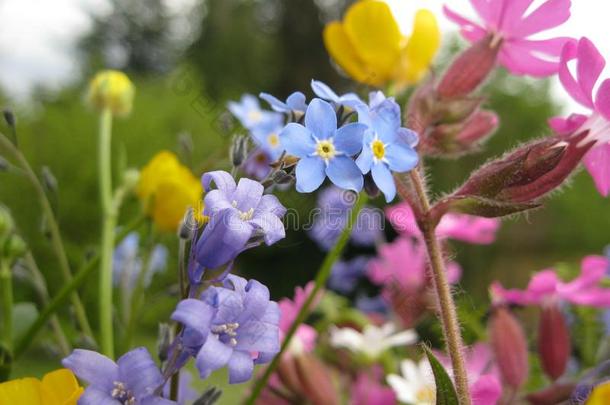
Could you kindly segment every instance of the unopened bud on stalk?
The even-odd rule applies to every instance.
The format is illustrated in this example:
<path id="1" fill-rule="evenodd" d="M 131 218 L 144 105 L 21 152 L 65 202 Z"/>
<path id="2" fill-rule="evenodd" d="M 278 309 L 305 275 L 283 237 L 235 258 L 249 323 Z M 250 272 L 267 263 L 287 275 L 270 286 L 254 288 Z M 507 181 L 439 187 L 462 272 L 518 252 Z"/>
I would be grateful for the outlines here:
<path id="1" fill-rule="evenodd" d="M 492 134 L 496 130 L 498 123 L 498 119 L 495 113 L 487 111 L 479 111 L 463 122 L 455 124 L 445 124 L 435 127 L 424 139 L 426 152 L 430 154 L 449 155 L 470 152 L 476 150 L 478 144 Z"/>
<path id="2" fill-rule="evenodd" d="M 318 359 L 311 355 L 306 354 L 304 355 L 295 357 L 296 368 L 301 382 L 301 389 L 305 397 L 314 405 L 330 405 L 339 404 L 340 402 L 329 371 Z"/>
<path id="3" fill-rule="evenodd" d="M 172 337 L 171 329 L 169 325 L 165 323 L 160 323 L 158 329 L 157 347 L 158 353 L 158 357 L 161 362 L 165 362 L 168 358 L 169 351 L 171 344 L 171 335 Z"/>
<path id="4" fill-rule="evenodd" d="M 553 380 L 557 380 L 565 372 L 571 350 L 570 336 L 565 319 L 556 302 L 551 304 L 543 306 L 539 325 L 538 344 L 538 349 L 543 369 L 548 376 Z"/>
<path id="5" fill-rule="evenodd" d="M 6 171 L 8 170 L 10 166 L 7 160 L 4 158 L 0 156 L 0 171 Z"/>
<path id="6" fill-rule="evenodd" d="M 6 123 L 10 128 L 14 132 L 16 128 L 16 119 L 14 114 L 12 110 L 8 108 L 4 108 L 2 112 L 3 116 L 4 119 Z"/>
<path id="7" fill-rule="evenodd" d="M 178 235 L 180 239 L 185 240 L 191 240 L 193 236 L 194 230 L 196 227 L 196 221 L 194 217 L 193 209 L 189 208 L 186 213 L 178 229 Z"/>
<path id="8" fill-rule="evenodd" d="M 123 173 L 123 177 L 122 179 L 123 183 L 123 187 L 128 191 L 132 191 L 135 190 L 138 184 L 140 177 L 140 172 L 136 169 L 130 168 L 132 169 L 128 169 Z"/>
<path id="9" fill-rule="evenodd" d="M 564 384 L 555 384 L 536 392 L 530 393 L 526 397 L 530 404 L 535 405 L 554 405 L 563 403 L 567 403 L 576 385 L 572 383 L 566 383 Z"/>
<path id="10" fill-rule="evenodd" d="M 6 238 L 13 231 L 14 227 L 14 222 L 11 215 L 9 210 L 4 206 L 0 204 L 0 240 Z"/>
<path id="11" fill-rule="evenodd" d="M 491 346 L 502 378 L 507 385 L 516 390 L 526 381 L 529 369 L 528 360 L 527 342 L 524 333 L 520 324 L 506 307 L 501 306 L 493 309 L 489 323 L 489 333 Z"/>
<path id="12" fill-rule="evenodd" d="M 379 189 L 375 183 L 372 177 L 372 175 L 369 171 L 364 177 L 364 190 L 370 198 L 375 198 L 380 195 L 380 191 Z"/>
<path id="13" fill-rule="evenodd" d="M 122 72 L 114 70 L 105 70 L 96 74 L 90 83 L 87 99 L 90 104 L 101 111 L 108 109 L 116 116 L 124 116 L 129 114 L 132 108 L 135 91 L 135 87 L 128 77 Z"/>
<path id="14" fill-rule="evenodd" d="M 233 167 L 237 167 L 241 166 L 246 159 L 248 154 L 248 137 L 242 135 L 234 136 L 230 149 L 230 157 Z"/>
<path id="15" fill-rule="evenodd" d="M 43 166 L 41 170 L 42 183 L 45 188 L 48 192 L 52 194 L 56 194 L 58 190 L 58 183 L 56 178 L 53 174 L 51 170 L 47 166 Z"/>
<path id="16" fill-rule="evenodd" d="M 17 235 L 13 234 L 6 240 L 2 256 L 13 260 L 17 259 L 21 257 L 25 254 L 27 250 L 27 246 L 25 242 L 22 238 Z"/>
<path id="17" fill-rule="evenodd" d="M 472 46 L 457 56 L 448 68 L 437 87 L 437 92 L 441 99 L 451 99 L 463 97 L 471 93 L 479 87 L 486 79 L 495 67 L 496 62 L 499 49 L 502 41 L 496 41 L 492 35 L 488 35 L 472 45 Z"/>

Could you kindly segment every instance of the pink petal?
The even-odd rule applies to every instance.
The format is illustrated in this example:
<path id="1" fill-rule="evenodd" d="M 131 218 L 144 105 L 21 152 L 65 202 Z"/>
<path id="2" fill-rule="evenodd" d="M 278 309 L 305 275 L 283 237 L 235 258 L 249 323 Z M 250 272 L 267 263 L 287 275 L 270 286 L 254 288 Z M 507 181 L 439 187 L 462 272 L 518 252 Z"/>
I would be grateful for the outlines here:
<path id="1" fill-rule="evenodd" d="M 500 28 L 503 32 L 508 33 L 512 32 L 517 25 L 522 21 L 522 17 L 530 6 L 534 0 L 512 0 L 510 1 L 505 1 L 505 8 L 501 26 Z"/>
<path id="2" fill-rule="evenodd" d="M 482 218 L 470 215 L 462 214 L 447 214 L 441 220 L 436 230 L 437 235 L 441 238 L 450 238 L 474 244 L 491 244 L 495 239 L 496 233 L 500 226 L 500 221 L 496 219 Z"/>
<path id="3" fill-rule="evenodd" d="M 586 256 L 581 263 L 581 274 L 570 282 L 564 284 L 559 286 L 558 291 L 561 293 L 569 293 L 590 288 L 598 285 L 600 281 L 604 276 L 608 268 L 608 260 L 602 256 Z"/>
<path id="4" fill-rule="evenodd" d="M 571 114 L 568 118 L 556 117 L 550 118 L 548 121 L 549 126 L 553 129 L 554 132 L 560 135 L 565 136 L 573 134 L 577 130 L 585 123 L 588 118 L 587 116 L 580 114 Z"/>
<path id="5" fill-rule="evenodd" d="M 583 92 L 583 89 L 573 76 L 569 69 L 568 64 L 569 62 L 577 57 L 578 51 L 578 46 L 572 42 L 567 42 L 562 51 L 558 72 L 561 83 L 568 93 L 572 96 L 574 100 L 587 107 L 593 109 L 594 107 L 591 94 L 587 94 Z M 578 60 L 578 64 L 582 63 Z"/>
<path id="6" fill-rule="evenodd" d="M 606 61 L 595 46 L 586 36 L 579 41 L 577 51 L 577 80 L 582 90 L 583 94 L 587 95 L 592 103 L 592 96 L 593 88 L 605 66 Z"/>
<path id="7" fill-rule="evenodd" d="M 461 32 L 464 37 L 471 42 L 475 42 L 485 36 L 486 30 L 477 24 L 468 19 L 456 13 L 444 4 L 443 11 L 447 18 L 457 24 L 461 26 Z"/>
<path id="8" fill-rule="evenodd" d="M 605 79 L 602 83 L 597 92 L 595 102 L 595 108 L 606 120 L 610 120 L 610 79 Z"/>
<path id="9" fill-rule="evenodd" d="M 510 1 L 514 0 L 490 0 L 488 3 L 488 16 L 485 20 L 491 28 L 499 32 L 502 25 L 502 19 L 506 5 Z"/>
<path id="10" fill-rule="evenodd" d="M 490 16 L 490 7 L 489 0 L 472 0 L 470 1 L 473 7 L 481 19 L 486 22 L 489 22 Z M 492 2 L 495 1 L 497 2 L 499 0 L 491 0 Z"/>
<path id="11" fill-rule="evenodd" d="M 558 63 L 542 59 L 534 55 L 526 48 L 519 46 L 515 46 L 509 41 L 507 41 L 502 48 L 499 55 L 499 62 L 512 73 L 516 75 L 529 75 L 535 77 L 545 77 L 556 74 L 559 68 Z"/>
<path id="12" fill-rule="evenodd" d="M 577 42 L 573 38 L 567 37 L 558 37 L 554 38 L 541 40 L 521 39 L 514 38 L 510 40 L 511 44 L 533 51 L 557 58 L 558 60 L 566 43 L 570 42 L 574 44 Z"/>
<path id="13" fill-rule="evenodd" d="M 519 37 L 524 38 L 530 35 L 552 28 L 559 26 L 569 19 L 571 2 L 570 0 L 548 0 L 522 20 L 522 21 L 511 34 L 515 37 Z"/>
<path id="14" fill-rule="evenodd" d="M 410 236 L 421 237 L 421 232 L 418 227 L 412 210 L 408 203 L 403 202 L 392 206 L 388 206 L 385 210 L 386 217 L 397 232 L 404 235 Z"/>
<path id="15" fill-rule="evenodd" d="M 553 270 L 544 270 L 534 275 L 531 280 L 526 290 L 510 289 L 504 289 L 499 283 L 494 282 L 490 288 L 491 293 L 494 301 L 510 303 L 522 305 L 540 305 L 545 299 L 552 298 L 555 294 L 560 281 Z"/>
<path id="16" fill-rule="evenodd" d="M 584 165 L 592 177 L 598 191 L 602 196 L 607 197 L 610 192 L 610 143 L 605 143 L 590 150 L 585 156 L 583 160 Z"/>
<path id="17" fill-rule="evenodd" d="M 474 405 L 495 405 L 502 395 L 502 387 L 497 377 L 490 375 L 484 375 L 479 378 L 470 388 L 473 404 Z"/>
<path id="18" fill-rule="evenodd" d="M 567 297 L 565 299 L 576 305 L 589 306 L 599 308 L 610 308 L 610 290 L 596 287 L 571 294 Z"/>

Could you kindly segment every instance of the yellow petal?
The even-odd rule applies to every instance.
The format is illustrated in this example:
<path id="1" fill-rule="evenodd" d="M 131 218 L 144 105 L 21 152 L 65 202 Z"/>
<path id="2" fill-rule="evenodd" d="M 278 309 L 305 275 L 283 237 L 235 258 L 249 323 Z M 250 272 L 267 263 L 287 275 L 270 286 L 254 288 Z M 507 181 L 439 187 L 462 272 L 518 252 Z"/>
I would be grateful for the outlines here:
<path id="1" fill-rule="evenodd" d="M 41 384 L 39 380 L 35 378 L 24 378 L 10 381 L 0 384 L 0 405 L 42 405 L 41 396 Z"/>
<path id="2" fill-rule="evenodd" d="M 61 369 L 48 373 L 43 377 L 41 389 L 43 405 L 76 405 L 78 398 L 83 394 L 83 388 L 80 387 L 72 371 L 65 369 Z"/>
<path id="3" fill-rule="evenodd" d="M 170 232 L 175 231 L 181 222 L 189 206 L 196 208 L 195 204 L 201 195 L 201 189 L 197 187 L 199 183 L 186 182 L 181 179 L 174 179 L 165 181 L 158 186 L 155 196 L 154 206 L 152 209 L 152 216 L 156 226 L 162 231 Z"/>
<path id="4" fill-rule="evenodd" d="M 391 11 L 389 7 L 385 2 L 378 0 L 361 0 L 350 7 L 345 16 L 343 26 L 346 34 L 360 58 L 364 63 L 372 77 L 368 78 L 367 82 L 381 83 L 387 81 L 394 73 L 400 54 L 403 37 Z"/>
<path id="5" fill-rule="evenodd" d="M 345 33 L 342 23 L 334 21 L 330 23 L 324 28 L 323 37 L 325 46 L 330 55 L 337 64 L 350 76 L 355 80 L 363 83 L 368 76 L 362 60 L 358 56 L 351 42 Z"/>
<path id="6" fill-rule="evenodd" d="M 606 405 L 610 403 L 610 383 L 603 383 L 594 388 L 589 398 L 586 403 L 586 405 Z"/>
<path id="7" fill-rule="evenodd" d="M 421 79 L 428 69 L 440 46 L 440 32 L 437 21 L 433 13 L 428 10 L 421 9 L 416 14 L 412 33 L 401 55 L 398 74 L 397 74 L 399 82 L 411 84 L 416 82 Z"/>

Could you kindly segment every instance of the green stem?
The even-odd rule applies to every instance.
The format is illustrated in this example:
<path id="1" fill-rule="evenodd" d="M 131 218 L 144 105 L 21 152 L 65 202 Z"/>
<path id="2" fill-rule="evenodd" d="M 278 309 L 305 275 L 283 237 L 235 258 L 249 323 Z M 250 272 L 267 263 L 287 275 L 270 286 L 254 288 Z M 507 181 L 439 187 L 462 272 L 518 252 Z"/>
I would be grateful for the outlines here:
<path id="1" fill-rule="evenodd" d="M 10 352 L 12 351 L 13 345 L 13 300 L 12 273 L 8 261 L 0 258 L 0 281 L 2 296 L 2 317 L 3 321 L 2 338 L 5 348 Z"/>
<path id="2" fill-rule="evenodd" d="M 42 305 L 45 306 L 48 304 L 49 298 L 48 290 L 46 282 L 31 252 L 28 252 L 25 257 L 26 262 L 31 274 L 33 283 L 38 294 Z M 71 351 L 71 346 L 61 325 L 57 316 L 55 314 L 50 317 L 50 324 L 63 357 L 68 356 Z"/>
<path id="3" fill-rule="evenodd" d="M 37 319 L 28 330 L 20 341 L 17 343 L 14 355 L 15 359 L 22 355 L 36 336 L 39 331 L 47 322 L 52 315 L 62 306 L 73 291 L 80 287 L 83 283 L 98 267 L 100 260 L 99 254 L 92 258 L 89 262 L 85 263 L 72 279 L 70 283 L 66 284 L 49 302 L 39 315 Z M 135 220 L 124 228 L 117 237 L 117 241 L 121 241 L 132 231 L 138 228 L 143 222 L 145 218 L 141 217 Z"/>
<path id="4" fill-rule="evenodd" d="M 315 279 L 315 286 L 305 301 L 298 314 L 295 320 L 286 334 L 281 346 L 279 353 L 275 356 L 270 364 L 265 370 L 264 374 L 256 383 L 249 398 L 246 400 L 246 404 L 250 405 L 254 404 L 269 379 L 279 364 L 282 356 L 289 346 L 292 339 L 298 328 L 305 320 L 309 314 L 311 306 L 315 299 L 318 292 L 324 287 L 331 272 L 333 266 L 340 257 L 350 237 L 353 225 L 356 221 L 359 213 L 366 203 L 367 199 L 366 193 L 360 193 L 354 206 L 350 212 L 348 222 L 336 243 L 328 253 L 319 269 Z"/>
<path id="5" fill-rule="evenodd" d="M 427 249 L 432 273 L 433 285 L 439 304 L 441 323 L 448 353 L 450 357 L 458 396 L 461 405 L 470 405 L 471 403 L 467 372 L 463 355 L 463 343 L 457 315 L 456 307 L 452 297 L 449 283 L 446 274 L 445 264 L 439 242 L 436 236 L 435 227 L 428 215 L 431 208 L 423 179 L 419 172 L 417 168 L 409 173 L 413 184 L 419 205 L 419 209 L 424 218 L 418 218 L 418 222 L 422 232 Z"/>
<path id="6" fill-rule="evenodd" d="M 102 233 L 100 249 L 99 294 L 99 312 L 101 352 L 109 358 L 114 359 L 113 313 L 112 264 L 112 257 L 114 246 L 114 235 L 117 219 L 117 213 L 113 203 L 111 155 L 112 111 L 107 108 L 101 112 L 99 128 L 98 161 L 98 168 L 100 201 L 102 210 Z"/>
<path id="7" fill-rule="evenodd" d="M 58 223 L 51 205 L 41 183 L 25 157 L 4 134 L 0 134 L 0 145 L 12 154 L 19 166 L 34 188 L 44 215 L 47 221 L 52 247 L 60 265 L 60 270 L 65 283 L 70 283 L 73 277 L 61 236 Z M 70 297 L 73 305 L 78 323 L 83 333 L 94 339 L 93 333 L 87 318 L 86 312 L 82 303 L 77 293 L 73 292 Z"/>

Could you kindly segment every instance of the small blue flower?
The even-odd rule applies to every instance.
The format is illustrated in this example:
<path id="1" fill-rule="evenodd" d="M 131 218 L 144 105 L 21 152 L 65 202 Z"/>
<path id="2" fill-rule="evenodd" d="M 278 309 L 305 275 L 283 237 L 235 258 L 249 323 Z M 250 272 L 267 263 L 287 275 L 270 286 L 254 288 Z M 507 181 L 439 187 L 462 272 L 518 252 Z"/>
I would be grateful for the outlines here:
<path id="1" fill-rule="evenodd" d="M 139 236 L 137 232 L 131 232 L 124 239 L 116 248 L 113 255 L 113 284 L 116 286 L 121 286 L 131 292 L 135 287 L 142 271 L 143 261 L 139 254 Z M 150 284 L 154 275 L 161 272 L 166 268 L 168 252 L 164 245 L 156 244 L 148 259 L 148 263 L 144 280 L 144 287 L 148 287 Z"/>
<path id="2" fill-rule="evenodd" d="M 284 150 L 284 149 L 281 145 L 279 136 L 284 127 L 284 122 L 270 122 L 264 125 L 259 125 L 251 129 L 251 135 L 257 145 L 266 152 L 271 160 L 274 161 L 278 159 Z"/>
<path id="3" fill-rule="evenodd" d="M 254 96 L 249 94 L 245 94 L 241 97 L 240 102 L 234 102 L 232 101 L 228 103 L 228 109 L 241 123 L 243 127 L 249 130 L 262 126 L 269 126 L 274 124 L 283 122 L 283 115 L 275 112 L 261 110 L 258 99 Z"/>
<path id="4" fill-rule="evenodd" d="M 357 107 L 359 122 L 369 126 L 363 137 L 363 145 L 362 152 L 355 161 L 364 175 L 371 171 L 373 179 L 378 188 L 384 193 L 387 202 L 393 200 L 396 194 L 396 188 L 391 171 L 404 172 L 411 170 L 418 165 L 418 155 L 414 149 L 418 140 L 417 134 L 413 131 L 401 127 L 400 109 L 393 98 L 384 98 L 383 93 L 371 93 L 371 106 L 362 105 Z"/>
<path id="5" fill-rule="evenodd" d="M 267 177 L 271 170 L 271 166 L 272 160 L 269 156 L 267 152 L 260 148 L 256 148 L 250 152 L 247 158 L 241 166 L 244 172 L 248 177 L 252 177 L 260 181 Z"/>
<path id="6" fill-rule="evenodd" d="M 294 92 L 287 98 L 285 102 L 282 101 L 270 94 L 266 93 L 260 93 L 259 97 L 267 102 L 271 107 L 275 111 L 283 113 L 292 113 L 290 112 L 300 113 L 300 115 L 304 114 L 307 108 L 306 99 L 305 95 L 301 92 Z"/>
<path id="7" fill-rule="evenodd" d="M 388 305 L 382 295 L 378 295 L 374 297 L 370 297 L 363 295 L 359 295 L 356 299 L 355 304 L 356 308 L 365 313 L 368 314 L 374 313 L 379 314 L 387 314 L 389 311 Z"/>
<path id="8" fill-rule="evenodd" d="M 330 104 L 320 99 L 313 99 L 307 109 L 305 119 L 305 126 L 297 123 L 289 123 L 280 134 L 280 141 L 286 152 L 301 159 L 296 168 L 296 187 L 299 192 L 311 192 L 319 188 L 326 176 L 337 186 L 359 192 L 363 186 L 363 176 L 352 158 L 362 149 L 362 136 L 367 127 L 363 124 L 351 123 L 337 129 L 337 118 L 334 110 Z"/>
<path id="9" fill-rule="evenodd" d="M 321 81 L 311 80 L 311 87 L 314 93 L 320 98 L 327 101 L 334 103 L 335 105 L 339 105 L 353 109 L 360 105 L 367 105 L 354 93 L 347 93 L 340 96 L 335 92 L 327 85 Z"/>

